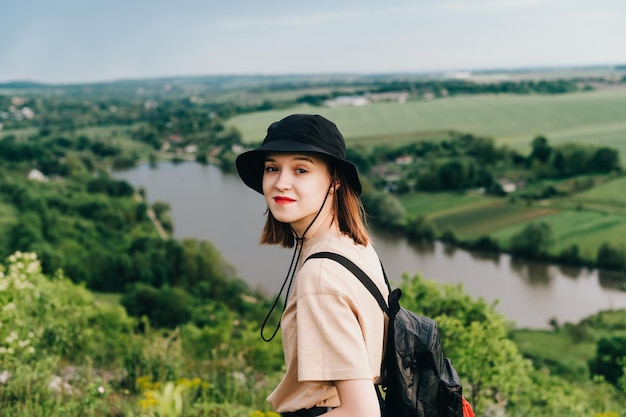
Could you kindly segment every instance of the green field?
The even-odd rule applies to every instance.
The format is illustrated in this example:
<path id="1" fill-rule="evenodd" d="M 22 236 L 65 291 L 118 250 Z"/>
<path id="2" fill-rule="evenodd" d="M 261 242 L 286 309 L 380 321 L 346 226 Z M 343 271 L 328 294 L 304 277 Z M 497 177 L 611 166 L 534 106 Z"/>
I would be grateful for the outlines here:
<path id="1" fill-rule="evenodd" d="M 17 129 L 10 129 L 0 130 L 0 140 L 6 136 L 14 135 L 17 139 L 26 139 L 31 136 L 38 135 L 39 132 L 39 128 L 33 127 L 27 127 L 29 128 Z"/>
<path id="2" fill-rule="evenodd" d="M 505 144 L 525 152 L 530 149 L 530 142 L 536 135 L 543 134 L 554 144 L 569 142 L 586 143 L 615 147 L 622 155 L 626 155 L 626 87 L 559 95 L 473 95 L 436 99 L 429 101 L 410 101 L 406 103 L 382 103 L 358 107 L 341 107 L 333 108 L 304 106 L 282 110 L 259 112 L 237 116 L 230 120 L 228 124 L 236 126 L 241 132 L 245 142 L 261 141 L 268 125 L 288 114 L 297 112 L 318 113 L 336 122 L 349 144 L 364 140 L 397 144 L 398 137 L 406 141 L 407 135 L 422 135 L 426 132 L 445 132 L 451 130 L 493 137 L 500 146 Z"/>
<path id="3" fill-rule="evenodd" d="M 504 200 L 500 200 L 483 207 L 470 207 L 468 210 L 458 211 L 452 214 L 446 214 L 434 213 L 430 216 L 439 230 L 453 230 L 459 237 L 466 238 L 478 238 L 482 236 L 491 235 L 503 229 L 514 228 L 523 228 L 524 225 L 553 212 L 553 209 L 547 209 L 540 207 L 530 207 L 523 204 L 512 204 L 508 203 Z"/>
<path id="4" fill-rule="evenodd" d="M 408 219 L 424 216 L 431 220 L 440 232 L 452 230 L 458 238 L 471 240 L 486 236 L 497 239 L 504 248 L 508 247 L 511 237 L 520 232 L 528 225 L 533 222 L 543 221 L 549 224 L 553 233 L 554 241 L 551 251 L 554 256 L 573 245 L 577 245 L 583 258 L 594 259 L 600 246 L 605 242 L 617 245 L 626 244 L 626 178 L 622 177 L 612 180 L 581 193 L 570 196 L 540 201 L 530 205 L 520 201 L 512 203 L 505 199 L 497 198 L 470 193 L 414 193 L 401 196 L 400 201 L 409 214 Z"/>
<path id="5" fill-rule="evenodd" d="M 76 129 L 75 134 L 76 136 L 85 135 L 89 137 L 93 140 L 100 140 L 114 144 L 121 147 L 122 151 L 126 153 L 135 152 L 142 155 L 146 154 L 146 145 L 132 140 L 132 132 L 144 123 L 135 123 L 131 125 L 119 125 L 97 126 L 88 127 Z"/>
<path id="6" fill-rule="evenodd" d="M 562 250 L 573 245 L 578 245 L 584 257 L 594 259 L 600 245 L 604 242 L 616 243 L 623 242 L 626 235 L 626 217 L 618 215 L 589 211 L 579 211 L 565 210 L 534 219 L 536 221 L 542 221 L 549 224 L 554 234 L 554 244 L 552 250 L 553 254 L 557 254 Z M 529 222 L 522 222 L 516 225 L 505 227 L 494 232 L 490 235 L 506 245 L 512 236 L 521 231 Z"/>
<path id="7" fill-rule="evenodd" d="M 597 186 L 587 191 L 579 193 L 572 197 L 572 199 L 587 208 L 594 207 L 599 207 L 604 210 L 611 208 L 626 214 L 626 178 L 620 178 Z"/>
<path id="8" fill-rule="evenodd" d="M 399 199 L 406 210 L 409 219 L 413 219 L 421 216 L 425 216 L 430 218 L 441 217 L 458 213 L 467 212 L 471 210 L 481 210 L 486 207 L 495 204 L 499 204 L 500 200 L 470 193 L 448 193 L 444 192 L 438 193 L 429 193 L 418 192 L 402 195 Z"/>

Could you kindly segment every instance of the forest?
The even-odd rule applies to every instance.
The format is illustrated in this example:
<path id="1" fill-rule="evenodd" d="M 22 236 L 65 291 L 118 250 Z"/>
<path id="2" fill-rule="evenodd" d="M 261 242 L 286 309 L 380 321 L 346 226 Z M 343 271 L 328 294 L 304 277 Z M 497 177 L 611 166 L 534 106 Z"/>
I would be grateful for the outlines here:
<path id="1" fill-rule="evenodd" d="M 427 91 L 437 99 L 484 94 L 549 95 L 591 91 L 598 79 L 569 79 L 483 84 L 454 80 L 414 80 L 369 77 L 348 81 L 339 78 L 316 82 L 300 78 L 245 77 L 211 79 L 167 79 L 93 85 L 57 86 L 18 84 L 0 85 L 0 256 L 5 259 L 0 278 L 0 415 L 137 416 L 275 416 L 263 399 L 282 375 L 281 343 L 263 344 L 258 337 L 258 318 L 270 308 L 271 297 L 251 289 L 209 241 L 171 238 L 173 227 L 167 203 L 147 204 L 143 192 L 111 177 L 110 170 L 166 160 L 193 160 L 231 170 L 236 153 L 247 146 L 238 130 L 227 123 L 233 116 L 302 105 L 320 106 L 329 98 L 366 92 L 408 91 L 419 101 Z M 516 256 L 626 271 L 626 249 L 609 240 L 593 254 L 572 246 L 556 254 L 550 248 L 553 231 L 548 223 L 531 224 L 504 244 L 486 235 L 472 238 L 406 209 L 402 201 L 416 193 L 473 192 L 512 203 L 529 204 L 557 196 L 568 196 L 623 177 L 623 166 L 617 149 L 586 144 L 552 144 L 549 137 L 537 135 L 529 145 L 530 154 L 498 145 L 492 138 L 455 131 L 409 143 L 352 148 L 350 156 L 365 178 L 364 203 L 373 223 L 416 240 L 439 239 L 459 246 L 490 251 L 508 251 Z M 406 294 L 405 307 L 437 319 L 444 334 L 446 355 L 452 358 L 478 415 L 573 416 L 623 416 L 625 384 L 626 312 L 605 312 L 577 324 L 555 325 L 552 332 L 517 331 L 486 302 L 469 298 L 460 286 L 438 286 L 417 275 L 397 281 Z M 554 359 L 551 342 L 564 340 L 579 349 L 578 354 Z M 507 192 L 504 176 L 526 186 L 513 193 Z"/>

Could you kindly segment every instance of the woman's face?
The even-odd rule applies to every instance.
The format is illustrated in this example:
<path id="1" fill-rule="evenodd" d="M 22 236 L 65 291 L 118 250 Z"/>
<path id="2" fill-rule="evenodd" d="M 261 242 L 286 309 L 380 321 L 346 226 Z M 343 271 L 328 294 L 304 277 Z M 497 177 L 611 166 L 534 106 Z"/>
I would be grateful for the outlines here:
<path id="1" fill-rule="evenodd" d="M 330 186 L 331 180 L 329 169 L 325 161 L 317 155 L 306 153 L 269 153 L 266 157 L 262 184 L 264 196 L 268 207 L 275 219 L 281 222 L 290 224 L 299 235 L 304 232 L 321 208 Z M 325 206 L 326 211 L 332 206 L 331 195 Z"/>

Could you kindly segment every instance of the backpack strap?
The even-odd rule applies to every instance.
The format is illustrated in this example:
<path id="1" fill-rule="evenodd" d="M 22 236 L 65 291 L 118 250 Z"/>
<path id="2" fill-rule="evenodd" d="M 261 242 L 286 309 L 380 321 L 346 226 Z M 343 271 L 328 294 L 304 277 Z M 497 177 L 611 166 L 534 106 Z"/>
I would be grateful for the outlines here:
<path id="1" fill-rule="evenodd" d="M 376 300 L 383 311 L 389 316 L 389 309 L 385 300 L 382 294 L 376 285 L 364 271 L 353 262 L 344 256 L 336 253 L 323 251 L 315 253 L 309 256 L 305 261 L 312 258 L 326 258 L 334 260 L 342 265 L 357 277 L 368 290 Z M 389 289 L 389 283 L 383 267 L 383 273 L 386 284 Z"/>

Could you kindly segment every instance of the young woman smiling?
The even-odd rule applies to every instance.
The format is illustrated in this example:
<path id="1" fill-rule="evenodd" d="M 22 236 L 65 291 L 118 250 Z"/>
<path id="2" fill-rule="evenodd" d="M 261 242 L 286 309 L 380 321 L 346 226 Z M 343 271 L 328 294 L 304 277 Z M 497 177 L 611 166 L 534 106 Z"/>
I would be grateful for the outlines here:
<path id="1" fill-rule="evenodd" d="M 337 253 L 348 258 L 367 273 L 386 298 L 388 291 L 381 266 L 364 223 L 364 214 L 360 200 L 361 186 L 355 165 L 346 160 L 345 141 L 334 123 L 319 115 L 294 114 L 270 125 L 262 145 L 239 155 L 236 162 L 239 175 L 245 184 L 263 195 L 268 207 L 267 219 L 259 242 L 294 248 L 293 258 L 278 296 L 288 283 L 285 305 L 280 324 L 287 370 L 281 382 L 267 398 L 275 410 L 285 417 L 329 416 L 380 417 L 378 396 L 374 384 L 380 376 L 386 318 L 376 301 L 356 277 L 341 265 L 330 259 L 306 259 L 312 254 L 324 251 Z M 269 339 L 263 335 L 264 321 L 261 333 L 264 340 L 272 340 L 278 328 Z"/>

